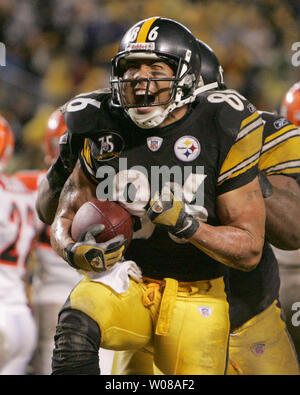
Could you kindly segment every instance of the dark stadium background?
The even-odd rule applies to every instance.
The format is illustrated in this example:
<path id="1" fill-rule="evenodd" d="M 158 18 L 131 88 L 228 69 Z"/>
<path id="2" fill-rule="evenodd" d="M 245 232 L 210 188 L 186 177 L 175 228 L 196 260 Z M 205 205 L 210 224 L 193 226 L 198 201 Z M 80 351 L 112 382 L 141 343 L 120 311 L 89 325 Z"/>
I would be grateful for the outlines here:
<path id="1" fill-rule="evenodd" d="M 291 85 L 300 80 L 300 66 L 292 63 L 293 54 L 292 45 L 298 43 L 298 63 L 300 63 L 300 0 L 0 0 L 0 50 L 5 44 L 6 52 L 6 66 L 0 66 L 0 114 L 8 120 L 14 132 L 16 140 L 15 154 L 9 165 L 8 172 L 24 169 L 40 169 L 45 167 L 43 147 L 45 129 L 49 115 L 58 107 L 77 94 L 109 86 L 110 61 L 117 51 L 119 41 L 126 30 L 138 21 L 153 16 L 162 16 L 177 20 L 187 26 L 196 37 L 204 41 L 214 49 L 225 71 L 225 81 L 228 87 L 236 89 L 250 100 L 259 110 L 278 111 L 284 95 Z"/>
<path id="2" fill-rule="evenodd" d="M 284 94 L 291 84 L 300 79 L 300 66 L 296 67 L 292 65 L 292 44 L 300 41 L 300 2 L 296 0 L 193 0 L 153 0 L 149 1 L 125 0 L 0 0 L 0 41 L 6 45 L 6 66 L 0 67 L 0 113 L 8 119 L 17 137 L 16 155 L 10 166 L 12 171 L 18 168 L 32 168 L 44 166 L 41 148 L 46 121 L 51 111 L 76 94 L 107 86 L 109 81 L 110 61 L 118 46 L 118 41 L 127 28 L 139 20 L 156 15 L 168 17 L 183 23 L 199 38 L 207 42 L 216 52 L 224 67 L 227 85 L 241 92 L 261 110 L 277 110 Z"/>

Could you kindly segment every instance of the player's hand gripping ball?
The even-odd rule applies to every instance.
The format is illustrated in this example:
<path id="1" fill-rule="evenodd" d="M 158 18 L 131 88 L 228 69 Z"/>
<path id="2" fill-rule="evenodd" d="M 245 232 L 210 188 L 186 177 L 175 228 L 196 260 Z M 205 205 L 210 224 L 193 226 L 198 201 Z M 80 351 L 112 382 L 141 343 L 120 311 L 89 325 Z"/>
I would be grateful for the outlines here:
<path id="1" fill-rule="evenodd" d="M 133 230 L 133 222 L 129 213 L 118 203 L 106 200 L 104 201 L 95 200 L 84 203 L 77 212 L 72 222 L 71 233 L 73 240 L 77 242 L 70 244 L 67 248 L 67 258 L 70 264 L 78 269 L 91 270 L 100 272 L 108 269 L 123 257 L 126 248 L 132 240 Z"/>

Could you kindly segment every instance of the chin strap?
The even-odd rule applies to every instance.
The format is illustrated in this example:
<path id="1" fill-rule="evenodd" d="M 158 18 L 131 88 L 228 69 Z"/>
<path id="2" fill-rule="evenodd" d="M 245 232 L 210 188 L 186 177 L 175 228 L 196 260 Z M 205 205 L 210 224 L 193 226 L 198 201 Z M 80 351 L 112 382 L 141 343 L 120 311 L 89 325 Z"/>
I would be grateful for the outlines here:
<path id="1" fill-rule="evenodd" d="M 139 127 L 143 129 L 150 129 L 155 127 L 162 123 L 166 116 L 164 116 L 164 112 L 165 112 L 163 108 L 159 106 L 153 108 L 153 109 L 150 113 L 144 114 L 139 114 L 135 108 L 131 108 L 127 110 L 126 110 L 129 116 L 134 123 Z"/>
<path id="2" fill-rule="evenodd" d="M 179 98 L 165 109 L 159 106 L 153 108 L 151 112 L 147 114 L 139 114 L 135 108 L 131 108 L 126 110 L 129 116 L 134 123 L 139 127 L 143 129 L 150 129 L 158 126 L 167 118 L 168 114 L 176 109 L 193 102 L 199 94 L 212 89 L 218 88 L 218 82 L 214 82 L 209 84 L 200 86 L 194 91 L 192 95 L 187 98 L 182 100 Z M 182 90 L 180 96 L 182 96 Z"/>
<path id="3" fill-rule="evenodd" d="M 219 87 L 219 86 L 218 82 L 214 82 L 209 84 L 203 85 L 201 86 L 196 89 L 195 90 L 193 94 L 194 96 L 198 96 L 199 94 L 207 91 L 212 90 Z"/>

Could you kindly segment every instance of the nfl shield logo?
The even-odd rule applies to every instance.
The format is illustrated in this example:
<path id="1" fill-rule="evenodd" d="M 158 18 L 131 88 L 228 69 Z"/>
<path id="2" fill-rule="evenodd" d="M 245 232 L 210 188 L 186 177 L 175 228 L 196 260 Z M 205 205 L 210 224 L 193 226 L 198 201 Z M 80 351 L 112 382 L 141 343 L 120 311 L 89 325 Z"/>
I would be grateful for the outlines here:
<path id="1" fill-rule="evenodd" d="M 198 306 L 198 309 L 202 317 L 207 318 L 211 316 L 212 312 L 212 308 L 208 306 Z"/>
<path id="2" fill-rule="evenodd" d="M 260 343 L 252 345 L 251 350 L 255 355 L 260 356 L 265 352 L 265 347 L 267 346 L 263 343 Z"/>
<path id="3" fill-rule="evenodd" d="M 162 144 L 163 140 L 161 137 L 153 136 L 147 138 L 147 143 L 148 147 L 151 151 L 155 152 L 159 150 Z"/>

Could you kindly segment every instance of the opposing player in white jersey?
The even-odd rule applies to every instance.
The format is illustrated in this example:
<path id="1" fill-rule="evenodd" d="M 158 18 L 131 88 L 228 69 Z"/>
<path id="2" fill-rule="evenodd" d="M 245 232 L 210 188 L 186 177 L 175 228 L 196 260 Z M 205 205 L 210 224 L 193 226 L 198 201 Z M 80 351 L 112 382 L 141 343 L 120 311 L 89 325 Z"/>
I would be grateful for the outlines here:
<path id="1" fill-rule="evenodd" d="M 26 294 L 24 278 L 26 271 L 26 262 L 32 248 L 35 236 L 34 221 L 35 197 L 16 176 L 10 176 L 3 173 L 6 165 L 14 151 L 14 138 L 11 128 L 4 118 L 0 116 L 0 244 L 0 375 L 26 375 L 26 369 L 36 346 L 36 327 Z"/>
<path id="2" fill-rule="evenodd" d="M 300 363 L 300 278 L 300 250 L 287 251 L 274 248 L 274 252 L 278 261 L 281 280 L 280 295 L 280 299 L 282 307 L 286 316 L 286 320 L 289 332 L 293 340 L 298 355 L 298 359 Z M 300 127 L 300 81 L 292 86 L 287 92 L 282 102 L 281 109 L 281 114 L 298 127 Z M 297 180 L 300 187 L 300 177 Z"/>
<path id="3" fill-rule="evenodd" d="M 35 215 L 35 227 L 38 235 L 35 247 L 36 259 L 36 264 L 34 269 L 32 278 L 31 297 L 33 311 L 38 331 L 38 340 L 32 363 L 33 373 L 39 375 L 49 375 L 51 372 L 51 361 L 54 344 L 54 335 L 57 322 L 58 313 L 61 307 L 70 291 L 81 278 L 80 274 L 68 266 L 65 261 L 58 256 L 51 247 L 49 238 L 50 228 L 38 219 L 37 215 Z M 60 111 L 54 111 L 49 118 L 46 129 L 44 145 L 45 151 L 45 164 L 50 165 L 58 154 L 59 144 L 59 138 L 66 130 Z M 47 172 L 44 170 L 27 170 L 18 172 L 17 176 L 35 195 L 40 181 Z"/>
<path id="4" fill-rule="evenodd" d="M 58 317 L 58 313 L 72 289 L 82 278 L 78 271 L 72 268 L 60 257 L 55 253 L 50 244 L 50 227 L 37 219 L 36 227 L 37 225 L 39 235 L 36 247 L 37 265 L 33 276 L 32 293 L 32 301 L 34 314 L 38 328 L 38 345 L 32 362 L 33 368 L 35 374 L 49 375 L 51 372 L 52 355 L 54 346 L 54 336 Z M 56 159 L 59 154 L 59 139 L 66 130 L 63 116 L 60 110 L 55 110 L 48 119 L 45 135 L 45 159 L 46 165 L 50 166 Z M 47 172 L 38 170 L 24 172 L 17 174 L 28 187 L 35 192 L 38 188 L 39 182 Z M 108 355 L 105 359 L 106 363 L 101 369 L 109 375 L 112 362 L 112 356 Z M 101 351 L 107 353 L 107 350 Z"/>

